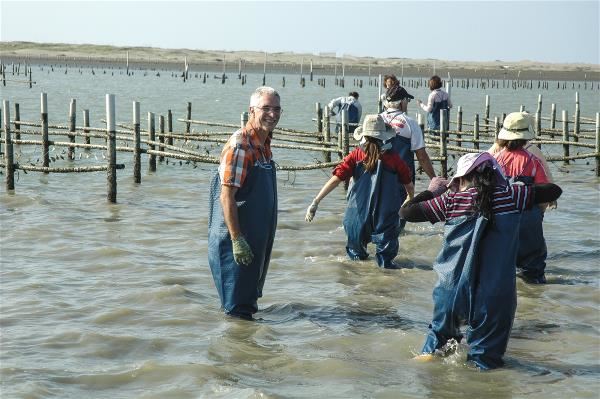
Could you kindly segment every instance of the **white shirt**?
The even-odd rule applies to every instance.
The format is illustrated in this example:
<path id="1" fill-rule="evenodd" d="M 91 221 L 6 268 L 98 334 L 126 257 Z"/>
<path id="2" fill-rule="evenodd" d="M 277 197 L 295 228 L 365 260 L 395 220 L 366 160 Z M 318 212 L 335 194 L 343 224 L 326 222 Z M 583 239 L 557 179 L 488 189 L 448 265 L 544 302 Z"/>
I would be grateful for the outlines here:
<path id="1" fill-rule="evenodd" d="M 380 114 L 386 123 L 393 127 L 396 132 L 396 134 L 402 137 L 409 138 L 411 142 L 411 152 L 425 147 L 424 137 L 420 127 L 416 121 L 398 109 L 389 108 Z"/>
<path id="2" fill-rule="evenodd" d="M 421 103 L 420 106 L 425 112 L 432 112 L 433 108 L 433 102 L 440 102 L 446 100 L 448 101 L 448 109 L 452 108 L 452 104 L 450 99 L 448 93 L 440 88 L 434 90 L 429 94 L 427 104 Z"/>

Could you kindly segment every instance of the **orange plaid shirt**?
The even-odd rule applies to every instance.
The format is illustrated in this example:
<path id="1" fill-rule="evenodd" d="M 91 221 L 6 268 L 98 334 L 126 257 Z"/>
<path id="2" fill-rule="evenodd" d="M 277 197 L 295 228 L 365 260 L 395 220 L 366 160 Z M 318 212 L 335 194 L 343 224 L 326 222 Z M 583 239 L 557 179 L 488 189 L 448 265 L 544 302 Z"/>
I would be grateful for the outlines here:
<path id="1" fill-rule="evenodd" d="M 271 140 L 269 136 L 265 141 L 264 145 L 261 144 L 257 133 L 248 122 L 245 128 L 240 129 L 233 134 L 225 145 L 221 153 L 220 160 L 219 172 L 222 185 L 238 187 L 242 187 L 249 169 L 258 161 L 265 163 L 271 162 L 272 154 L 270 146 Z"/>

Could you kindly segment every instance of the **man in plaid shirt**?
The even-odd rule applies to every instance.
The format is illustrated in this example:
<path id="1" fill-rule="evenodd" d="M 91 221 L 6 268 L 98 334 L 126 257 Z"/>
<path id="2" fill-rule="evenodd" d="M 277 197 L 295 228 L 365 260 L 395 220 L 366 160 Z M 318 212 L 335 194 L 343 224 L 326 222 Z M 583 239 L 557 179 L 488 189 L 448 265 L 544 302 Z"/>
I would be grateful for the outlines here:
<path id="1" fill-rule="evenodd" d="M 271 87 L 260 87 L 251 95 L 248 122 L 245 127 L 235 132 L 230 138 L 222 150 L 218 172 L 213 179 L 211 187 L 211 202 L 209 220 L 209 263 L 223 308 L 228 315 L 249 319 L 258 310 L 257 299 L 262 296 L 262 291 L 269 263 L 277 219 L 277 196 L 275 170 L 270 145 L 272 134 L 281 116 L 280 95 Z"/>

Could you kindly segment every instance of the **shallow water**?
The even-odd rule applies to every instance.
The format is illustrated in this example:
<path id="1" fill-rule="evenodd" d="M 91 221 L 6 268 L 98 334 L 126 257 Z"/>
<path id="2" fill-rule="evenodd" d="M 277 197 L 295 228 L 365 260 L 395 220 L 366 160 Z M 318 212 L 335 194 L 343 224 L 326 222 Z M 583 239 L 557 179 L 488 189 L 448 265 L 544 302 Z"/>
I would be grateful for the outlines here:
<path id="1" fill-rule="evenodd" d="M 119 154 L 127 168 L 118 172 L 118 204 L 107 204 L 105 173 L 59 174 L 19 173 L 14 194 L 0 187 L 1 337 L 0 369 L 2 398 L 80 398 L 311 397 L 442 398 L 469 397 L 508 398 L 597 398 L 600 389 L 599 290 L 599 181 L 585 160 L 571 165 L 551 164 L 552 172 L 564 191 L 557 210 L 547 213 L 545 229 L 549 250 L 546 286 L 531 286 L 518 281 L 518 310 L 503 370 L 481 373 L 465 364 L 467 350 L 462 345 L 454 355 L 423 364 L 411 359 L 421 348 L 432 312 L 431 291 L 437 277 L 430 267 L 441 245 L 441 225 L 409 224 L 401 239 L 400 270 L 380 270 L 373 261 L 351 262 L 345 257 L 342 223 L 344 192 L 338 188 L 323 201 L 312 225 L 303 221 L 305 209 L 329 174 L 324 171 L 279 173 L 279 222 L 269 274 L 256 323 L 233 320 L 223 317 L 207 263 L 207 189 L 214 165 L 159 164 L 157 173 L 147 172 L 144 165 L 141 185 L 134 184 L 128 157 Z M 70 96 L 78 98 L 78 109 L 91 108 L 92 124 L 98 127 L 106 91 L 117 94 L 119 121 L 129 121 L 131 99 L 141 100 L 143 111 L 164 112 L 170 108 L 183 116 L 186 101 L 194 102 L 194 118 L 237 122 L 253 87 L 261 81 L 258 75 L 249 76 L 249 85 L 241 88 L 235 79 L 222 86 L 215 81 L 183 83 L 167 77 L 114 77 L 35 72 L 36 90 L 7 85 L 1 97 L 21 104 L 22 120 L 39 119 L 39 91 L 49 92 L 50 121 L 65 124 Z M 288 78 L 288 86 L 281 91 L 285 111 L 281 126 L 309 129 L 314 105 L 350 89 L 308 87 L 302 90 Z M 492 104 L 511 104 L 511 108 L 493 108 L 493 112 L 511 112 L 522 102 L 534 110 L 538 92 L 491 90 Z M 485 92 L 453 89 L 454 100 L 469 113 L 482 112 Z M 320 154 L 275 150 L 275 158 L 300 164 L 321 158 Z M 546 101 L 572 107 L 573 91 L 542 92 Z M 581 93 L 582 115 L 591 116 L 598 92 Z M 76 163 L 89 164 L 102 153 L 92 151 Z M 363 88 L 361 96 L 376 98 L 376 88 Z M 38 156 L 23 146 L 21 161 Z M 416 189 L 427 188 L 421 176 Z M 375 105 L 363 101 L 366 113 Z"/>

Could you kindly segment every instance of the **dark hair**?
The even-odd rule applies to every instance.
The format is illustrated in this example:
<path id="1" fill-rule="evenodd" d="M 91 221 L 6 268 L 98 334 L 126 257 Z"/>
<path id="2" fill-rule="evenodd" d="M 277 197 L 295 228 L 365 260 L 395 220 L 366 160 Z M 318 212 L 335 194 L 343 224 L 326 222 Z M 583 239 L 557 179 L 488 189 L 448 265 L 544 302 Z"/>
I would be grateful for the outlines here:
<path id="1" fill-rule="evenodd" d="M 385 82 L 389 79 L 392 80 L 392 86 L 396 83 L 400 84 L 399 83 L 399 81 L 397 78 L 394 74 L 390 74 L 388 75 L 384 75 L 383 81 L 385 86 Z"/>
<path id="2" fill-rule="evenodd" d="M 349 93 L 349 96 L 351 96 L 355 98 L 356 99 L 360 98 L 359 97 L 359 96 L 358 92 L 353 91 Z"/>
<path id="3" fill-rule="evenodd" d="M 496 142 L 500 147 L 501 148 L 505 148 L 510 151 L 513 151 L 522 148 L 527 142 L 527 140 L 521 139 L 511 140 L 497 139 Z"/>
<path id="4" fill-rule="evenodd" d="M 379 159 L 380 155 L 380 151 L 381 141 L 372 137 L 368 136 L 364 136 L 367 142 L 364 145 L 364 150 L 366 154 L 364 161 L 365 168 L 367 172 L 372 173 L 375 171 L 377 163 Z"/>
<path id="5" fill-rule="evenodd" d="M 486 165 L 482 171 L 478 173 L 477 169 L 463 177 L 467 180 L 470 181 L 473 187 L 475 187 L 478 193 L 475 203 L 475 211 L 480 213 L 488 220 L 491 227 L 495 224 L 493 209 L 493 194 L 496 186 L 495 182 L 496 174 L 492 167 Z"/>
<path id="6" fill-rule="evenodd" d="M 442 82 L 440 77 L 436 75 L 435 75 L 431 77 L 428 83 L 429 89 L 432 90 L 438 89 L 442 87 Z"/>

